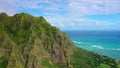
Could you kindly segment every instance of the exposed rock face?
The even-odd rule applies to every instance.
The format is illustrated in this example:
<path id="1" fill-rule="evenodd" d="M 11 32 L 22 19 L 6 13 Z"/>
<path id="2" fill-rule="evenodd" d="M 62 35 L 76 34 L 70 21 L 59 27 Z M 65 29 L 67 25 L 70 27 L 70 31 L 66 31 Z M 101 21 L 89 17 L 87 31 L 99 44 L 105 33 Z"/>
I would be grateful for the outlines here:
<path id="1" fill-rule="evenodd" d="M 70 65 L 70 56 L 73 52 L 75 48 L 73 45 L 73 44 L 69 38 L 66 34 L 60 31 L 56 28 L 51 26 L 43 17 L 34 17 L 28 14 L 23 13 L 21 14 L 17 14 L 12 17 L 7 16 L 5 13 L 1 13 L 0 16 L 0 63 L 1 67 L 6 68 L 45 68 L 49 66 L 50 67 L 55 67 L 60 66 L 69 67 Z"/>

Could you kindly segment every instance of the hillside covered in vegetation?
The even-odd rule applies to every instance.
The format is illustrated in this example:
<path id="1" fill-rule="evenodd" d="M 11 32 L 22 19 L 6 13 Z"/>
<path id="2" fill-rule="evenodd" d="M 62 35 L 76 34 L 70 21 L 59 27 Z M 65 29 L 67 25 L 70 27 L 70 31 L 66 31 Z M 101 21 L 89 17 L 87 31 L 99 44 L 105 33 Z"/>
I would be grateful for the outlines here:
<path id="1" fill-rule="evenodd" d="M 66 34 L 55 27 L 51 26 L 42 16 L 38 17 L 35 17 L 29 14 L 24 13 L 13 15 L 15 16 L 9 16 L 5 13 L 1 13 L 0 16 L 0 68 L 118 68 L 118 63 L 114 59 L 91 52 L 89 52 L 80 48 L 75 47 L 73 43 L 70 39 Z"/>

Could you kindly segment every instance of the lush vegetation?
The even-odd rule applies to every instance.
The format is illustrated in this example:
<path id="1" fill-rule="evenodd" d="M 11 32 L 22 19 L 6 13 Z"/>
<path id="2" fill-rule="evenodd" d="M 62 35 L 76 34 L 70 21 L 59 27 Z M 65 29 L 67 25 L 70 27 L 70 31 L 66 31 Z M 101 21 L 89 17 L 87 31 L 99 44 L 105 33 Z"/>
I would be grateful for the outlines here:
<path id="1" fill-rule="evenodd" d="M 67 35 L 55 27 L 51 26 L 42 16 L 38 17 L 35 17 L 29 14 L 24 13 L 13 15 L 15 16 L 9 16 L 5 13 L 1 13 L 0 16 L 0 68 L 118 68 L 118 64 L 117 63 L 114 59 L 106 57 L 107 56 L 102 56 L 92 52 L 89 52 L 80 48 L 75 47 L 72 42 Z"/>
<path id="2" fill-rule="evenodd" d="M 90 67 L 95 68 L 118 68 L 118 65 L 115 60 L 106 56 L 96 54 L 96 53 L 86 51 L 82 49 L 78 48 L 77 47 L 77 51 L 75 51 L 72 55 L 72 60 L 71 64 L 72 64 L 74 68 L 92 68 Z"/>

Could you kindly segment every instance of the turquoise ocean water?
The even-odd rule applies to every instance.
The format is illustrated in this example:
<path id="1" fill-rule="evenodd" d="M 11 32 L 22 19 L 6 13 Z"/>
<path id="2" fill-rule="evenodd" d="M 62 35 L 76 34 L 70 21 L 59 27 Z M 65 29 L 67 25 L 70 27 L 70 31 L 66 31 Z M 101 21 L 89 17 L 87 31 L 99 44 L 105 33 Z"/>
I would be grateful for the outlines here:
<path id="1" fill-rule="evenodd" d="M 80 47 L 87 50 L 96 52 L 100 54 L 108 56 L 116 59 L 120 60 L 120 31 L 63 31 L 68 34 L 76 46 Z"/>

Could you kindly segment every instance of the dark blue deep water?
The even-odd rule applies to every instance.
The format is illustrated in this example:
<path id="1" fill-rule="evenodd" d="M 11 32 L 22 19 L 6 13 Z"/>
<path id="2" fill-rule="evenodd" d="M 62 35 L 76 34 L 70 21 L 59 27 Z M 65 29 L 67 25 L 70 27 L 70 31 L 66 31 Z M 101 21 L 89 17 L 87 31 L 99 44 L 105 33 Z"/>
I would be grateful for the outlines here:
<path id="1" fill-rule="evenodd" d="M 93 51 L 98 53 L 104 55 L 114 58 L 120 60 L 120 31 L 63 31 L 68 34 L 76 46 L 80 47 L 89 51 Z"/>

